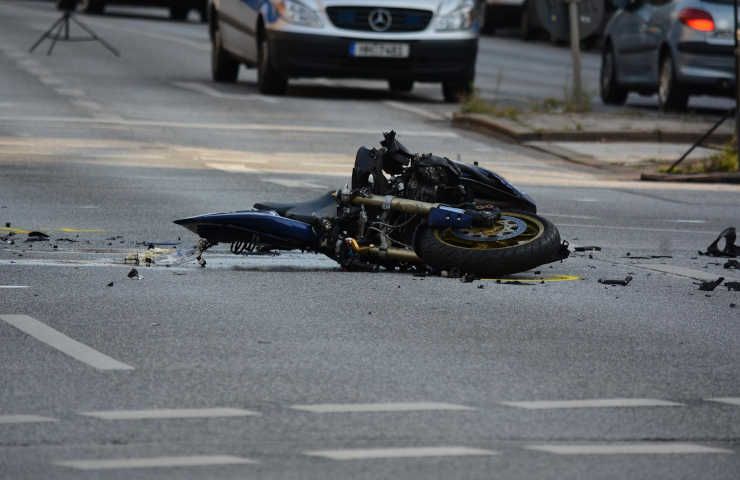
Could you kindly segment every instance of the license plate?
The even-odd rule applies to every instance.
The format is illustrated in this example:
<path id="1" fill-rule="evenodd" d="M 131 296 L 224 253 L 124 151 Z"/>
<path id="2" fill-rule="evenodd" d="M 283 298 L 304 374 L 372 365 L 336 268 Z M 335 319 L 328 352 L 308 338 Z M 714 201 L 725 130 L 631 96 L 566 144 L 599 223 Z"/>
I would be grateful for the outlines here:
<path id="1" fill-rule="evenodd" d="M 350 46 L 350 55 L 354 57 L 368 57 L 391 58 L 408 58 L 410 53 L 410 48 L 409 44 L 403 43 L 375 42 L 353 42 Z"/>

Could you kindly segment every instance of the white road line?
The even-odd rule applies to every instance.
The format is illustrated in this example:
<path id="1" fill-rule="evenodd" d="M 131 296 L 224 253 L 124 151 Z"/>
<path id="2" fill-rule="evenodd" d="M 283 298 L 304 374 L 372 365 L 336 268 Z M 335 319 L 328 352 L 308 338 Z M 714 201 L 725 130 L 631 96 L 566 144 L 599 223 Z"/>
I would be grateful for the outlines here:
<path id="1" fill-rule="evenodd" d="M 206 167 L 227 172 L 246 173 L 253 173 L 258 171 L 257 169 L 249 167 L 243 164 L 237 163 L 215 162 L 203 162 Z"/>
<path id="2" fill-rule="evenodd" d="M 689 443 L 675 442 L 637 442 L 635 443 L 589 444 L 554 444 L 528 445 L 523 448 L 530 450 L 541 451 L 561 455 L 613 455 L 636 454 L 678 454 L 735 453 L 731 450 Z"/>
<path id="3" fill-rule="evenodd" d="M 673 229 L 663 228 L 639 227 L 610 225 L 584 224 L 568 224 L 558 223 L 558 227 L 562 226 L 576 228 L 599 229 L 607 229 L 631 231 L 659 232 L 672 233 L 686 233 L 698 235 L 703 234 L 703 235 L 716 236 L 715 232 L 702 231 L 698 230 Z"/>
<path id="4" fill-rule="evenodd" d="M 131 420 L 156 419 L 208 418 L 225 417 L 259 416 L 259 413 L 254 411 L 234 408 L 195 408 L 191 409 L 163 409 L 129 410 L 91 411 L 79 412 L 80 415 L 93 417 L 106 420 Z"/>
<path id="5" fill-rule="evenodd" d="M 476 409 L 462 405 L 437 402 L 387 402 L 385 403 L 360 403 L 326 404 L 296 405 L 291 406 L 292 409 L 317 413 L 358 413 L 381 412 L 399 412 L 422 411 L 471 411 Z"/>
<path id="6" fill-rule="evenodd" d="M 0 285 L 0 289 L 21 289 L 30 288 L 30 286 L 22 285 Z"/>
<path id="7" fill-rule="evenodd" d="M 740 406 L 740 397 L 714 397 L 705 399 L 707 401 L 722 403 L 728 404 L 731 405 Z"/>
<path id="8" fill-rule="evenodd" d="M 94 119 L 82 117 L 34 116 L 0 116 L 0 122 L 11 122 L 15 124 L 19 122 L 36 123 L 41 122 L 126 126 L 135 127 L 156 127 L 228 131 L 262 131 L 296 133 L 337 134 L 377 135 L 377 129 L 368 129 L 322 126 L 268 124 L 260 123 L 197 123 L 149 120 L 114 119 L 107 120 L 98 118 Z M 403 131 L 403 137 L 456 138 L 460 137 L 457 133 L 441 130 L 435 131 Z"/>
<path id="9" fill-rule="evenodd" d="M 65 84 L 62 80 L 52 76 L 41 76 L 37 78 L 40 82 L 48 86 L 60 86 Z"/>
<path id="10" fill-rule="evenodd" d="M 304 451 L 304 455 L 321 457 L 333 460 L 351 460 L 397 458 L 434 457 L 467 456 L 483 456 L 498 455 L 497 451 L 456 446 L 444 446 L 442 447 L 416 447 L 394 448 L 352 449 L 324 450 Z"/>
<path id="11" fill-rule="evenodd" d="M 0 315 L 0 319 L 25 333 L 75 359 L 99 370 L 134 370 L 132 366 L 120 362 L 71 338 L 35 319 L 26 315 Z"/>
<path id="12" fill-rule="evenodd" d="M 420 107 L 416 107 L 408 104 L 390 100 L 381 101 L 383 104 L 392 108 L 400 110 L 417 115 L 430 120 L 444 120 L 444 117 L 426 109 Z"/>
<path id="13" fill-rule="evenodd" d="M 299 180 L 288 179 L 278 178 L 271 178 L 261 178 L 261 181 L 271 183 L 290 188 L 322 189 L 329 189 L 329 187 L 327 186 Z"/>
<path id="14" fill-rule="evenodd" d="M 214 98 L 238 100 L 255 100 L 273 104 L 279 103 L 279 100 L 268 96 L 257 94 L 237 94 L 221 92 L 209 86 L 195 82 L 173 82 L 173 85 L 191 91 L 203 94 Z"/>
<path id="15" fill-rule="evenodd" d="M 223 465 L 254 464 L 258 462 L 246 458 L 227 455 L 201 455 L 197 456 L 171 456 L 140 458 L 130 458 L 95 460 L 80 460 L 62 461 L 54 462 L 56 465 L 68 467 L 80 470 L 103 470 L 145 468 L 180 467 L 207 466 Z"/>
<path id="16" fill-rule="evenodd" d="M 685 406 L 684 404 L 656 399 L 642 398 L 612 398 L 610 399 L 593 399 L 571 400 L 543 401 L 514 401 L 498 402 L 502 404 L 513 407 L 533 410 L 540 409 L 563 409 L 586 408 L 611 408 L 634 407 L 670 407 Z"/>
<path id="17" fill-rule="evenodd" d="M 676 219 L 674 220 L 666 220 L 666 222 L 676 223 L 697 224 L 701 224 L 708 223 L 704 220 L 692 219 Z"/>
<path id="18" fill-rule="evenodd" d="M 55 88 L 55 90 L 58 94 L 67 96 L 78 97 L 83 97 L 85 96 L 85 92 L 79 89 L 75 88 Z"/>
<path id="19" fill-rule="evenodd" d="M 51 422 L 55 422 L 58 420 L 54 418 L 35 415 L 0 415 L 0 424 L 9 424 L 30 423 Z"/>

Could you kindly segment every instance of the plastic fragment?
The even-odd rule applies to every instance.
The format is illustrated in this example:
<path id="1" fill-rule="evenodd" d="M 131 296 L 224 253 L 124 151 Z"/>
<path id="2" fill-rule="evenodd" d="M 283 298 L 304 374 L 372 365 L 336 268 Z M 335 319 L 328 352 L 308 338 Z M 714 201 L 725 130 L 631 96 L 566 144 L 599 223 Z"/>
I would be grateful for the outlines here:
<path id="1" fill-rule="evenodd" d="M 705 291 L 712 291 L 724 281 L 724 277 L 720 277 L 716 280 L 712 281 L 704 281 L 697 285 L 699 285 L 699 286 L 698 290 Z"/>
<path id="2" fill-rule="evenodd" d="M 632 276 L 628 275 L 623 279 L 600 279 L 599 278 L 598 283 L 606 285 L 614 285 L 627 286 L 633 280 Z"/>
<path id="3" fill-rule="evenodd" d="M 724 285 L 728 290 L 729 291 L 740 291 L 740 282 L 726 282 Z"/>

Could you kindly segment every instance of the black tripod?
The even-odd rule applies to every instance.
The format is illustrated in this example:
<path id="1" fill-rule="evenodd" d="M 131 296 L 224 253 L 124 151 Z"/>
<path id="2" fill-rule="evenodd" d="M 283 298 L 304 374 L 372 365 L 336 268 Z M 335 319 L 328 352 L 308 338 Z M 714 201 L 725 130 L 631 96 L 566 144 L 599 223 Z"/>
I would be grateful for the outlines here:
<path id="1" fill-rule="evenodd" d="M 33 45 L 28 52 L 32 52 L 46 39 L 51 39 L 51 44 L 47 52 L 47 56 L 51 54 L 57 41 L 96 41 L 100 43 L 107 49 L 116 56 L 120 56 L 119 51 L 101 38 L 92 30 L 84 24 L 75 18 L 72 10 L 65 10 L 61 18 L 54 22 L 50 28 L 45 32 L 41 36 Z M 70 20 L 76 24 L 90 36 L 87 37 L 70 37 Z"/>

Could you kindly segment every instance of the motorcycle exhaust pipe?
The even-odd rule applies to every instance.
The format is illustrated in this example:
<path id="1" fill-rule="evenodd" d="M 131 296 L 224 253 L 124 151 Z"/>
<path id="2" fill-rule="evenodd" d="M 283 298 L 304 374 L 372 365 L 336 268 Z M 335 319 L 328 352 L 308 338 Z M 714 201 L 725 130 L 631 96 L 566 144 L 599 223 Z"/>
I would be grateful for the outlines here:
<path id="1" fill-rule="evenodd" d="M 416 214 L 427 215 L 434 208 L 439 207 L 439 204 L 406 199 L 392 196 L 370 195 L 366 196 L 356 196 L 351 199 L 351 203 L 355 205 L 362 205 L 380 208 L 384 210 L 391 210 L 403 212 L 409 214 Z"/>
<path id="2" fill-rule="evenodd" d="M 412 251 L 400 248 L 390 247 L 386 249 L 382 249 L 372 244 L 368 246 L 360 246 L 354 238 L 346 238 L 345 242 L 352 251 L 360 255 L 366 255 L 397 260 L 412 263 L 423 263 L 421 259 Z"/>

